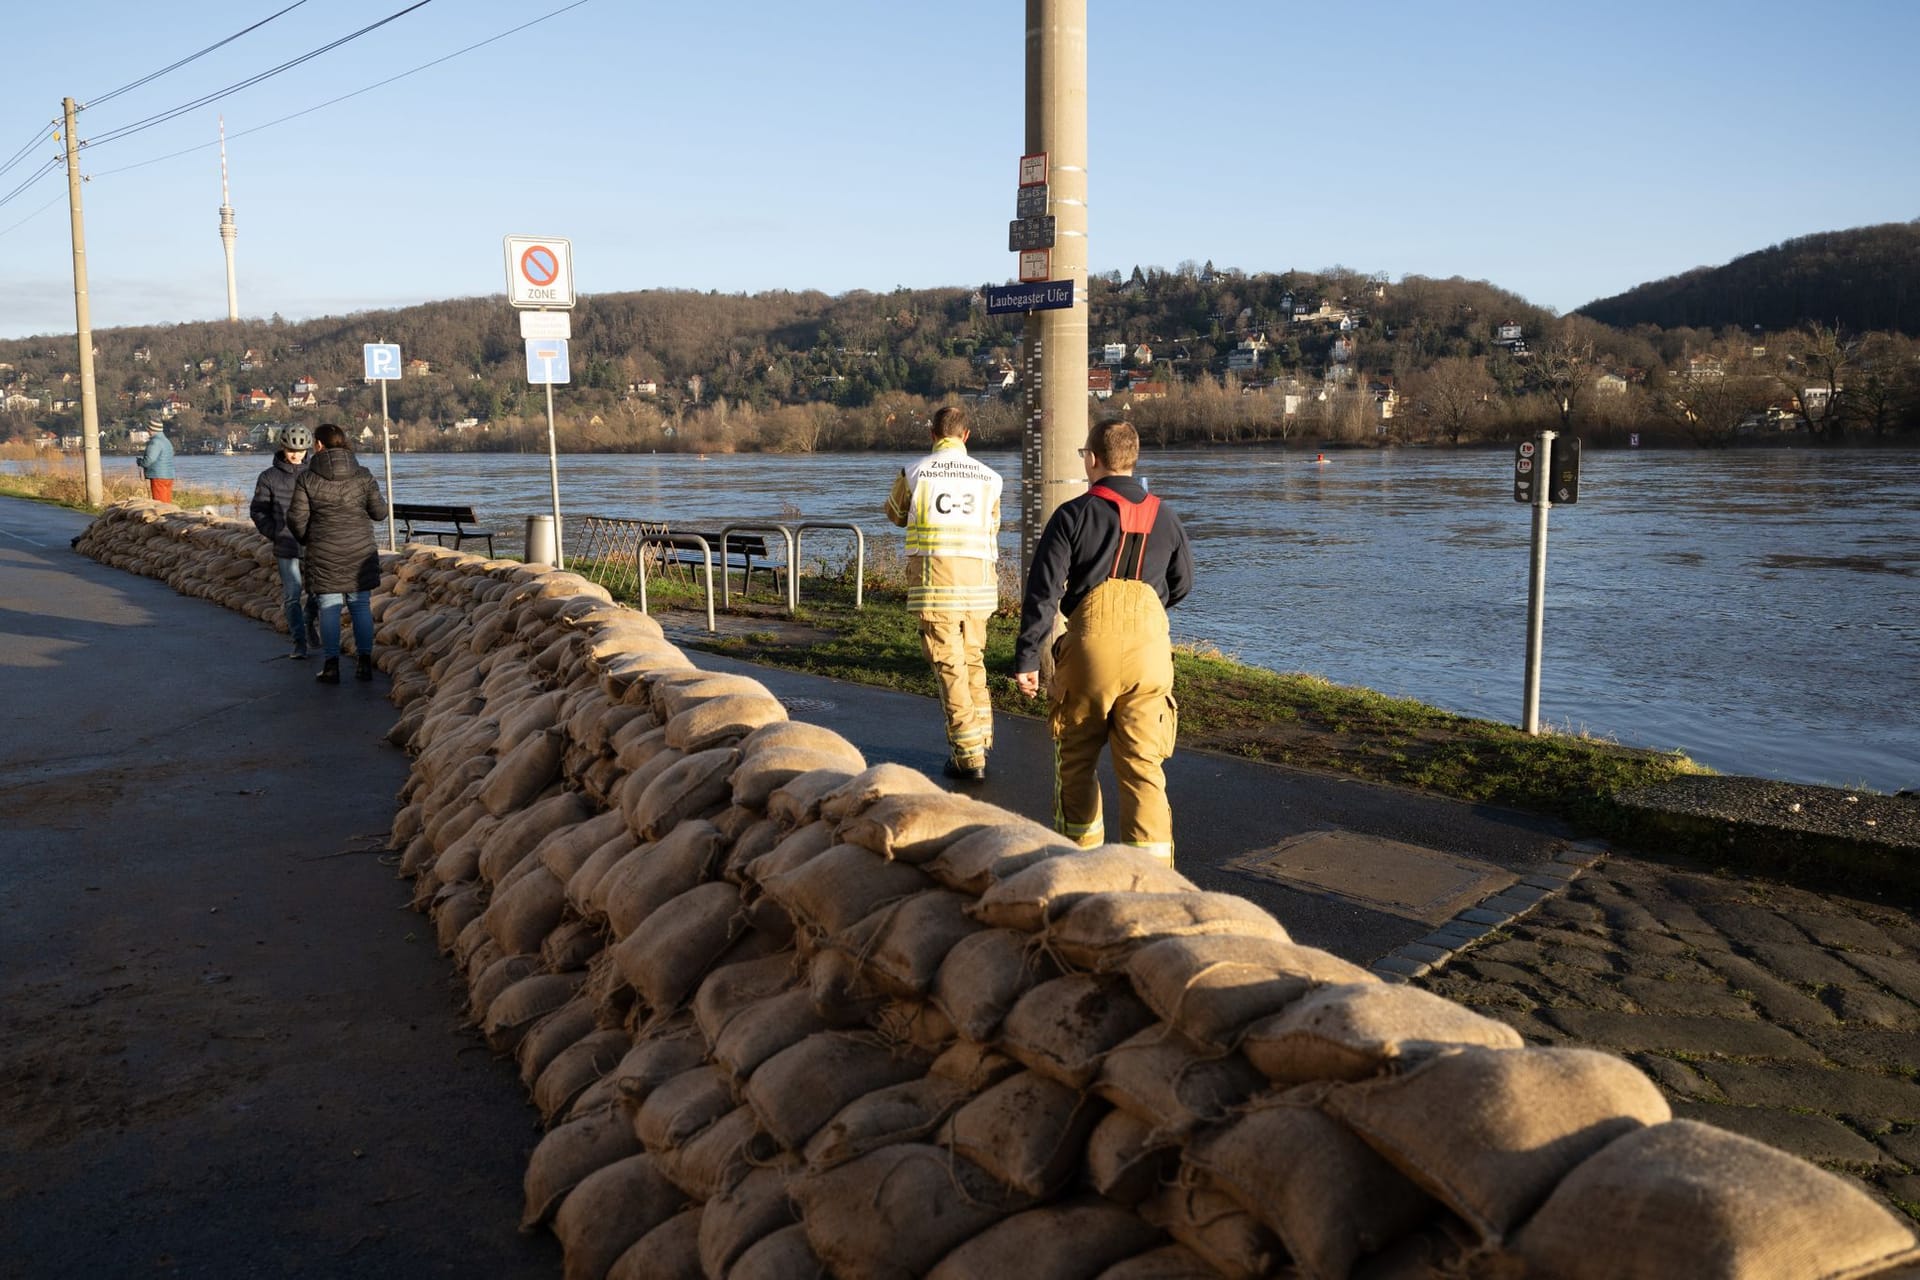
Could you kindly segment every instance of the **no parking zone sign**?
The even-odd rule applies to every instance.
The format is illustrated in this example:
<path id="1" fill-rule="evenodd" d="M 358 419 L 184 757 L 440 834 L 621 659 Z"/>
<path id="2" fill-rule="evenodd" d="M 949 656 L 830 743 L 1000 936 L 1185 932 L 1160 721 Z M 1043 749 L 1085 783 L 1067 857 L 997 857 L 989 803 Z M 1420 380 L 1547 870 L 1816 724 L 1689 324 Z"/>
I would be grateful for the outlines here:
<path id="1" fill-rule="evenodd" d="M 564 238 L 517 236 L 508 235 L 504 239 L 509 301 L 516 308 L 545 309 L 571 309 L 574 305 L 574 295 L 570 241 Z"/>

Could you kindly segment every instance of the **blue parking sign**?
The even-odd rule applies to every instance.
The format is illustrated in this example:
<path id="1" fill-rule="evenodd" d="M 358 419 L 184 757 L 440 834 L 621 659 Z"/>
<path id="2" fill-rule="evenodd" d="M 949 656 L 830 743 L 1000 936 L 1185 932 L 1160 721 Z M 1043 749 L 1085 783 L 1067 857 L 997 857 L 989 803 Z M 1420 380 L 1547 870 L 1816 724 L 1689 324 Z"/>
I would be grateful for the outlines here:
<path id="1" fill-rule="evenodd" d="M 569 355 L 569 342 L 565 339 L 532 338 L 526 340 L 527 378 L 530 385 L 549 384 L 565 384 L 570 382 Z"/>
<path id="2" fill-rule="evenodd" d="M 363 345 L 363 355 L 366 381 L 400 380 L 402 376 L 401 349 L 398 344 L 369 343 Z"/>

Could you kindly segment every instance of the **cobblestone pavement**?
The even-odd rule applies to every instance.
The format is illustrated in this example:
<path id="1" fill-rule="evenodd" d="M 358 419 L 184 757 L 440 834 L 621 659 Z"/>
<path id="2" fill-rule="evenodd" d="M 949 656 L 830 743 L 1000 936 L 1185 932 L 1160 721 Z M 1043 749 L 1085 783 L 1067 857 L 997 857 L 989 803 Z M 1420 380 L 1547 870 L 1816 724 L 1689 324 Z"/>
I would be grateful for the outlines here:
<path id="1" fill-rule="evenodd" d="M 1614 856 L 1512 924 L 1487 936 L 1417 983 L 1508 1022 L 1533 1043 L 1598 1047 L 1624 1054 L 1659 1082 L 1678 1116 L 1708 1122 L 1764 1141 L 1864 1182 L 1909 1215 L 1920 1219 L 1920 920 L 1906 909 L 1776 884 Z"/>

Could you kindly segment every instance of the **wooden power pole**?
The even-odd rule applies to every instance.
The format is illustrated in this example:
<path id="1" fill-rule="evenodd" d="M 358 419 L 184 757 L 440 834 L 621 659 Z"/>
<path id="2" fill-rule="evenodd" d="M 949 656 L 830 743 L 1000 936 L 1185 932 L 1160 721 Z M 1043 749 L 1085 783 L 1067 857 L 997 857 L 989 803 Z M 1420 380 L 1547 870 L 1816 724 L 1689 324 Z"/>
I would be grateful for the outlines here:
<path id="1" fill-rule="evenodd" d="M 86 498 L 89 507 L 98 508 L 104 505 L 104 485 L 102 473 L 98 410 L 92 349 L 80 173 L 78 165 L 79 145 L 75 136 L 76 105 L 73 98 L 63 98 L 63 137 L 69 188 L 79 372 L 81 388 L 83 431 L 83 450 Z"/>

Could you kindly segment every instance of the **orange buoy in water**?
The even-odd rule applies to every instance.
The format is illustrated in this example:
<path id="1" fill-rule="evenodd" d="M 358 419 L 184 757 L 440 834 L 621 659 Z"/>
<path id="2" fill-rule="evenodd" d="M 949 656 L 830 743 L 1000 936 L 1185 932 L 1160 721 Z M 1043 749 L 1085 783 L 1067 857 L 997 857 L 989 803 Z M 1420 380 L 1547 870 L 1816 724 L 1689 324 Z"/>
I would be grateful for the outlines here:
<path id="1" fill-rule="evenodd" d="M 1325 457 L 1324 453 L 1319 453 L 1316 458 L 1316 464 L 1326 464 L 1327 460 Z"/>

